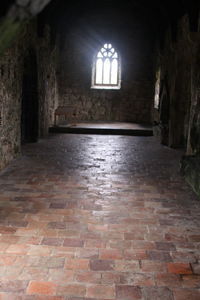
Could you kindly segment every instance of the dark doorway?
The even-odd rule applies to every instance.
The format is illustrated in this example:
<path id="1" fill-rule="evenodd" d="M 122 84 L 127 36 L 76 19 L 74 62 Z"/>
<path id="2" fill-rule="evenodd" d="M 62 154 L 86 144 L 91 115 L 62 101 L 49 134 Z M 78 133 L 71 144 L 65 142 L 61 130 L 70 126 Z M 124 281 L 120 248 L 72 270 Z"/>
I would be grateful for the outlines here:
<path id="1" fill-rule="evenodd" d="M 39 115 L 38 108 L 39 104 L 38 95 L 38 87 L 37 64 L 37 58 L 34 50 L 30 49 L 25 59 L 24 64 L 23 86 L 22 91 L 22 104 L 21 127 L 21 140 L 22 144 L 25 143 L 37 142 L 38 138 L 39 122 Z"/>
<path id="2" fill-rule="evenodd" d="M 169 145 L 169 131 L 170 113 L 170 101 L 168 87 L 168 79 L 166 74 L 165 77 L 161 82 L 160 102 L 160 120 L 162 125 L 161 139 L 161 143 L 165 145 Z"/>

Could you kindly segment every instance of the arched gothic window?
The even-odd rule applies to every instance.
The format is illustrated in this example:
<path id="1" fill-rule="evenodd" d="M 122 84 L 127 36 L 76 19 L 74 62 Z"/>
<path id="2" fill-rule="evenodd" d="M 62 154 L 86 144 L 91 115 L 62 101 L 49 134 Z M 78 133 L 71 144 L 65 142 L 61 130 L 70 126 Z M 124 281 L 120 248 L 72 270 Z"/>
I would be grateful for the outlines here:
<path id="1" fill-rule="evenodd" d="M 99 49 L 94 58 L 93 64 L 92 83 L 92 88 L 107 89 L 120 89 L 121 79 L 121 70 L 120 59 L 119 55 L 113 46 L 109 43 L 105 43 L 103 47 Z"/>

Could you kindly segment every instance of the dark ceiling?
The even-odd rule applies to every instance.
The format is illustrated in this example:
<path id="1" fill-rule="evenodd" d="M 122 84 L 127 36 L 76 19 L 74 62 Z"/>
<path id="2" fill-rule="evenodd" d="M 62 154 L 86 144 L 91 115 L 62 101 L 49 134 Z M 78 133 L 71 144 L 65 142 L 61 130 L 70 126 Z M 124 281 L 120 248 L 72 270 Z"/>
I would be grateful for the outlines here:
<path id="1" fill-rule="evenodd" d="M 76 23 L 81 18 L 90 19 L 98 14 L 101 16 L 118 15 L 118 19 L 122 23 L 137 17 L 140 18 L 146 28 L 152 28 L 153 32 L 158 31 L 161 36 L 170 23 L 173 27 L 177 27 L 177 22 L 180 17 L 186 13 L 188 13 L 190 22 L 190 27 L 192 31 L 195 31 L 198 21 L 198 13 L 200 4 L 200 0 L 122 0 L 103 0 L 99 1 L 93 0 L 83 0 L 79 1 L 67 0 L 50 0 L 50 2 L 40 15 L 40 20 L 51 22 L 54 26 L 61 20 L 65 19 L 65 25 Z M 15 3 L 17 6 L 18 0 L 8 0 L 6 1 L 1 1 L 0 8 L 0 15 L 3 16 L 11 5 Z M 28 4 L 30 1 L 26 1 Z"/>
<path id="2" fill-rule="evenodd" d="M 198 8 L 200 5 L 200 0 L 135 0 L 103 0 L 99 1 L 91 0 L 82 0 L 78 1 L 68 0 L 50 0 L 50 4 L 46 6 L 48 7 L 45 9 L 51 11 L 55 14 L 59 12 L 64 11 L 68 16 L 73 14 L 74 16 L 80 15 L 84 13 L 91 13 L 99 11 L 104 12 L 108 10 L 118 11 L 122 13 L 122 14 L 126 12 L 133 13 L 137 11 L 149 18 L 157 22 L 157 25 L 167 23 L 178 18 L 182 15 L 187 12 L 191 15 L 197 14 Z M 1 1 L 0 8 L 0 15 L 5 15 L 9 7 L 14 3 L 18 5 L 18 0 L 7 0 L 5 1 Z M 23 2 L 32 2 L 27 0 L 28 1 L 20 1 Z"/>
<path id="3" fill-rule="evenodd" d="M 145 19 L 149 20 L 153 24 L 158 27 L 165 28 L 167 27 L 169 23 L 177 21 L 179 17 L 183 15 L 187 12 L 192 18 L 197 18 L 198 8 L 200 5 L 200 0 L 152 0 L 148 1 L 142 0 L 121 0 L 123 1 L 115 0 L 103 0 L 99 1 L 89 0 L 76 1 L 68 0 L 51 0 L 51 2 L 46 9 L 52 17 L 58 16 L 58 19 L 60 14 L 64 14 L 68 20 L 75 20 L 79 17 L 85 15 L 91 16 L 93 14 L 99 13 L 103 14 L 104 13 L 111 12 L 120 13 L 125 20 L 127 13 L 130 17 L 131 13 L 133 16 L 137 13 L 138 14 Z"/>
<path id="4" fill-rule="evenodd" d="M 188 13 L 190 20 L 190 26 L 192 31 L 194 31 L 198 23 L 198 9 L 200 2 L 200 0 L 151 0 L 147 1 L 143 0 L 100 0 L 102 1 L 88 0 L 77 1 L 69 0 L 51 0 L 50 4 L 45 9 L 40 16 L 40 20 L 45 18 L 51 21 L 54 28 L 60 23 L 58 30 L 65 28 L 69 25 L 80 24 L 80 19 L 84 19 L 91 26 L 92 22 L 111 17 L 109 26 L 114 26 L 116 22 L 112 20 L 113 15 L 117 16 L 117 23 L 118 25 L 120 19 L 120 26 L 129 26 L 131 20 L 138 18 L 140 19 L 141 23 L 147 30 L 147 35 L 150 33 L 153 37 L 157 36 L 159 40 L 162 39 L 164 35 L 164 31 L 171 25 L 172 34 L 176 36 L 177 25 L 178 19 L 186 13 Z"/>
<path id="5" fill-rule="evenodd" d="M 143 11 L 144 14 L 149 13 L 153 18 L 155 17 L 167 19 L 177 17 L 184 14 L 186 11 L 191 10 L 195 7 L 196 8 L 200 1 L 198 0 L 152 0 L 148 1 L 142 0 L 124 0 L 120 1 L 116 0 L 104 0 L 98 1 L 90 0 L 74 1 L 70 0 L 66 1 L 62 0 L 52 0 L 51 3 L 58 9 L 63 8 L 71 10 L 75 9 L 78 14 L 78 12 L 104 10 L 108 9 L 119 10 L 128 10 L 132 11 L 137 10 Z"/>

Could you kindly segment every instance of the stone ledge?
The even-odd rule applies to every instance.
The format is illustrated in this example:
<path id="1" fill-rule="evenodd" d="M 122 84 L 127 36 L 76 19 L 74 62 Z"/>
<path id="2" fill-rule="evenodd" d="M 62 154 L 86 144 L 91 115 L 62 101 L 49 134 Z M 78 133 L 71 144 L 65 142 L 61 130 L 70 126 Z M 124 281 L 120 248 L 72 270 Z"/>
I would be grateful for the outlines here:
<path id="1" fill-rule="evenodd" d="M 58 126 L 56 127 L 50 127 L 49 130 L 50 133 L 55 133 L 82 134 L 91 134 L 110 135 L 118 135 L 137 136 L 153 136 L 153 132 L 152 129 L 121 129 L 101 128 L 86 128 L 82 127 L 74 128 Z"/>

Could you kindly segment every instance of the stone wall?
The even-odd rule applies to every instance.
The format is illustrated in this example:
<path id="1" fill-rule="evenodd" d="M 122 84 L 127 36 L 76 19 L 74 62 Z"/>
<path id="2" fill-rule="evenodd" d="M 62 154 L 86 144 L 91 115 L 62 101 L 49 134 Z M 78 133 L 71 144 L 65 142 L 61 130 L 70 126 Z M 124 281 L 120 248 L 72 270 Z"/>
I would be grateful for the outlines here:
<path id="1" fill-rule="evenodd" d="M 39 97 L 38 101 L 40 113 L 38 119 L 39 124 L 38 133 L 38 137 L 45 135 L 48 131 L 48 128 L 53 121 L 53 112 L 56 105 L 57 96 L 55 75 L 56 73 L 56 50 L 49 47 L 49 38 L 47 33 L 44 34 L 44 37 L 39 39 L 37 36 L 37 25 L 35 19 L 24 26 L 17 38 L 10 48 L 0 58 L 0 169 L 2 169 L 14 158 L 21 152 L 22 132 L 22 99 L 24 91 L 23 80 L 27 75 L 27 68 L 26 61 L 30 54 L 30 51 L 35 53 L 36 61 L 38 68 L 37 73 L 38 83 L 36 88 L 33 92 Z M 26 97 L 31 97 L 27 87 L 26 89 Z"/>
<path id="2" fill-rule="evenodd" d="M 86 20 L 76 21 L 77 26 L 72 25 L 68 27 L 67 31 L 62 34 L 61 41 L 61 52 L 59 68 L 59 105 L 63 106 L 68 105 L 73 107 L 73 113 L 68 117 L 68 122 L 81 121 L 123 121 L 143 123 L 151 123 L 151 118 L 153 94 L 152 75 L 152 61 L 149 60 L 150 54 L 152 57 L 152 47 L 151 43 L 144 35 L 144 28 L 140 29 L 138 23 L 136 32 L 130 34 L 128 24 L 121 30 L 115 28 L 117 21 L 120 25 L 121 20 L 114 20 L 111 27 L 109 24 L 106 28 L 99 30 L 105 20 L 101 21 L 101 26 L 98 27 L 98 17 L 93 16 L 94 21 Z M 107 90 L 91 89 L 91 82 L 93 57 L 97 50 L 104 45 L 105 41 L 110 42 L 121 55 L 121 60 L 122 78 L 120 90 Z"/>
<path id="3" fill-rule="evenodd" d="M 186 180 L 192 187 L 196 193 L 200 196 L 200 170 L 199 166 L 200 158 L 200 28 L 196 25 L 196 31 L 191 31 L 189 16 L 185 15 L 178 23 L 177 34 L 176 40 L 172 39 L 171 31 L 169 30 L 166 35 L 165 46 L 162 51 L 158 51 L 157 70 L 160 70 L 161 74 L 159 97 L 159 108 L 154 110 L 154 120 L 157 125 L 155 131 L 159 136 L 162 143 L 172 147 L 182 148 L 185 153 L 181 162 L 181 170 Z"/>
<path id="4" fill-rule="evenodd" d="M 20 139 L 19 120 L 18 116 L 20 111 L 19 104 L 20 99 L 19 98 L 18 93 L 14 94 L 6 89 L 6 87 L 0 77 L 0 106 L 1 114 L 0 137 L 0 170 L 4 167 L 19 153 L 20 149 Z M 15 91 L 18 92 L 18 85 L 15 85 Z"/>
<path id="5" fill-rule="evenodd" d="M 18 41 L 8 50 L 6 52 L 0 59 L 0 102 L 1 118 L 2 120 L 0 128 L 0 169 L 6 166 L 20 151 L 20 143 L 21 136 L 20 125 L 21 103 L 21 97 L 23 65 L 22 57 L 24 53 L 23 44 L 24 37 L 22 33 Z"/>
<path id="6" fill-rule="evenodd" d="M 160 100 L 159 109 L 154 109 L 154 120 L 160 124 L 160 129 L 161 141 L 166 145 L 177 148 L 183 148 L 188 152 L 188 139 L 190 134 L 191 110 L 191 105 L 194 100 L 193 93 L 197 90 L 197 86 L 193 86 L 193 79 L 192 75 L 195 64 L 195 58 L 196 56 L 199 38 L 199 34 L 190 31 L 188 16 L 185 16 L 178 22 L 177 35 L 176 41 L 172 39 L 171 30 L 166 33 L 165 46 L 162 51 L 158 51 L 157 70 L 160 69 L 161 73 L 161 78 L 159 96 Z"/>
<path id="7" fill-rule="evenodd" d="M 195 52 L 194 61 L 192 69 L 191 84 L 191 102 L 190 111 L 189 130 L 188 141 L 187 154 L 199 154 L 200 156 L 200 32 L 196 33 L 194 38 L 195 40 Z"/>
<path id="8" fill-rule="evenodd" d="M 186 179 L 186 180 L 192 187 L 200 198 L 200 32 L 196 32 L 198 33 L 193 34 L 193 46 L 195 47 L 194 56 L 191 75 L 191 95 L 190 114 L 188 130 L 187 151 L 186 155 L 183 158 L 181 162 L 181 168 L 182 172 Z"/>
<path id="9" fill-rule="evenodd" d="M 38 39 L 38 44 L 37 48 L 38 54 L 38 72 L 39 106 L 39 135 L 40 137 L 48 135 L 48 128 L 54 124 L 54 113 L 55 109 L 58 105 L 58 100 L 57 77 L 57 63 L 58 57 L 57 48 L 55 45 L 51 45 L 50 27 L 45 26 L 44 31 L 44 36 L 39 38 Z"/>

